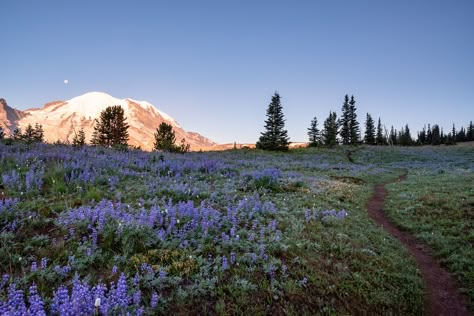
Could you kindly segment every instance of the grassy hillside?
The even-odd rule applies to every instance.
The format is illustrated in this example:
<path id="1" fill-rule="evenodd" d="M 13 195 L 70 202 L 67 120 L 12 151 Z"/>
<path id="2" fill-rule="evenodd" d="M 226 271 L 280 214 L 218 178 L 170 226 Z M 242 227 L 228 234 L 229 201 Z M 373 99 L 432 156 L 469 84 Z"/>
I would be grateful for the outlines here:
<path id="1" fill-rule="evenodd" d="M 0 312 L 41 309 L 41 302 L 48 313 L 75 314 L 80 310 L 86 313 L 179 314 L 392 314 L 419 315 L 423 309 L 423 290 L 419 272 L 406 250 L 369 219 L 365 209 L 375 183 L 395 178 L 405 170 L 409 172 L 409 182 L 392 185 L 389 205 L 390 215 L 400 225 L 418 234 L 439 249 L 437 253 L 458 276 L 472 300 L 472 273 L 466 265 L 472 261 L 472 240 L 467 222 L 472 210 L 474 160 L 474 147 L 426 148 L 359 148 L 352 156 L 355 163 L 348 162 L 346 149 L 299 149 L 284 153 L 271 153 L 252 150 L 180 154 L 147 153 L 136 151 L 122 152 L 101 148 L 73 148 L 64 146 L 15 144 L 11 146 L 0 145 L 0 274 Z M 427 192 L 434 180 L 442 190 L 454 190 L 457 195 L 435 198 Z M 419 213 L 406 211 L 422 203 Z M 428 232 L 437 231 L 430 240 Z M 98 297 L 101 303 L 94 307 Z"/>

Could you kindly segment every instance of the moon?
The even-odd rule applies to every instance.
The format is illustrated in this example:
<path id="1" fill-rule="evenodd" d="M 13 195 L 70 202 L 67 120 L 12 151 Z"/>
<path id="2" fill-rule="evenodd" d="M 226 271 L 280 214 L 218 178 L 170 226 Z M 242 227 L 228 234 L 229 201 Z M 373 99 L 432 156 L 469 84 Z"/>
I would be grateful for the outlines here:
<path id="1" fill-rule="evenodd" d="M 65 83 L 67 85 L 69 82 L 66 78 L 64 81 L 64 85 Z"/>

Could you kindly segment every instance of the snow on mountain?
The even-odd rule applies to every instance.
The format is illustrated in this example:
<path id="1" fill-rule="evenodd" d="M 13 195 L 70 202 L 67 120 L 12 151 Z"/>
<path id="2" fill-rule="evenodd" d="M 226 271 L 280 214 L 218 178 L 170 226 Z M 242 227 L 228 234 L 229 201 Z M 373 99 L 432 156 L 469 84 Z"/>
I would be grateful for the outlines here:
<path id="1" fill-rule="evenodd" d="M 29 124 L 33 125 L 37 123 L 42 124 L 45 132 L 45 137 L 47 142 L 64 141 L 72 141 L 75 134 L 83 127 L 86 135 L 86 142 L 90 141 L 95 120 L 106 107 L 116 105 L 120 105 L 124 110 L 127 121 L 130 126 L 129 130 L 129 145 L 139 146 L 145 150 L 151 150 L 154 142 L 154 134 L 160 123 L 165 122 L 172 125 L 178 141 L 185 137 L 186 143 L 190 144 L 192 150 L 197 150 L 212 147 L 215 143 L 199 134 L 191 132 L 187 132 L 169 115 L 159 110 L 149 102 L 136 100 L 128 98 L 124 99 L 119 99 L 102 92 L 92 92 L 64 101 L 56 101 L 45 104 L 43 108 L 26 110 L 23 117 L 19 119 L 18 126 L 23 129 Z"/>

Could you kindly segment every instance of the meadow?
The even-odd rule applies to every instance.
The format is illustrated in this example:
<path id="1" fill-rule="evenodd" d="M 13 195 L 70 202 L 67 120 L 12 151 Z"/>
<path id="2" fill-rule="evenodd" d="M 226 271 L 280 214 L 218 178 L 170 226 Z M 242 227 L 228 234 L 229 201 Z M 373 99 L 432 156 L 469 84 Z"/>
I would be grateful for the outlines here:
<path id="1" fill-rule="evenodd" d="M 0 142 L 0 315 L 81 315 L 106 314 L 127 315 L 184 314 L 264 314 L 317 315 L 376 314 L 423 315 L 423 283 L 415 262 L 404 247 L 369 218 L 366 208 L 375 184 L 396 178 L 408 171 L 408 180 L 389 185 L 386 212 L 395 223 L 433 247 L 436 256 L 456 277 L 472 308 L 474 301 L 474 147 L 379 147 L 295 149 L 285 153 L 243 149 L 218 152 L 196 152 L 184 154 L 116 150 L 99 147 L 73 147 L 58 145 L 16 143 L 8 146 Z"/>

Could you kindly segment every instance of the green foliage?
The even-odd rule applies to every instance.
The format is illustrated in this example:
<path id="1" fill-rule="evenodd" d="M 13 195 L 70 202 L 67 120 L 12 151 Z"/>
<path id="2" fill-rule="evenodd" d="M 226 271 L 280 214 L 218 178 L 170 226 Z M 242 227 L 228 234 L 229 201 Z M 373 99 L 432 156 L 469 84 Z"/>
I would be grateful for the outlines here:
<path id="1" fill-rule="evenodd" d="M 175 142 L 176 140 L 175 133 L 171 124 L 168 124 L 164 122 L 162 122 L 157 129 L 154 135 L 155 140 L 154 145 L 154 150 L 159 150 L 163 151 L 174 152 L 176 147 Z"/>
<path id="2" fill-rule="evenodd" d="M 324 125 L 324 129 L 322 133 L 322 137 L 324 145 L 331 147 L 335 146 L 338 142 L 337 141 L 338 127 L 337 114 L 334 112 L 330 112 L 328 118 L 325 120 Z"/>
<path id="3" fill-rule="evenodd" d="M 345 95 L 344 104 L 343 102 L 341 117 L 339 121 L 340 131 L 341 142 L 345 145 L 350 144 L 351 137 L 350 120 L 350 112 L 349 97 L 347 94 Z"/>
<path id="4" fill-rule="evenodd" d="M 402 146 L 408 146 L 413 145 L 413 141 L 410 130 L 407 123 L 407 125 L 403 128 L 402 128 L 399 134 L 397 143 Z"/>
<path id="5" fill-rule="evenodd" d="M 72 145 L 76 147 L 84 146 L 85 144 L 85 133 L 83 128 L 82 127 L 76 135 L 76 132 L 72 142 Z"/>
<path id="6" fill-rule="evenodd" d="M 289 143 L 288 132 L 284 128 L 284 122 L 285 122 L 280 99 L 280 95 L 276 92 L 275 92 L 269 105 L 267 111 L 267 119 L 265 122 L 265 132 L 262 132 L 258 142 L 256 144 L 257 149 L 271 150 L 288 150 Z"/>
<path id="7" fill-rule="evenodd" d="M 21 130 L 20 128 L 15 128 L 12 133 L 11 139 L 12 138 L 14 140 L 20 140 L 22 139 L 22 135 Z"/>
<path id="8" fill-rule="evenodd" d="M 127 145 L 128 139 L 129 138 L 128 131 L 129 126 L 125 117 L 123 108 L 118 105 L 110 106 L 101 112 L 99 119 L 96 119 L 93 136 L 91 142 L 94 145 L 100 145 L 108 147 L 111 147 L 115 145 Z"/>
<path id="9" fill-rule="evenodd" d="M 308 129 L 309 145 L 307 146 L 312 147 L 317 147 L 321 142 L 321 134 L 319 129 L 318 128 L 318 122 L 316 117 L 314 117 L 309 128 Z"/>
<path id="10" fill-rule="evenodd" d="M 386 138 L 385 140 L 384 132 L 382 126 L 380 116 L 378 120 L 378 121 L 376 137 L 376 144 L 379 145 L 386 145 L 387 143 Z"/>
<path id="11" fill-rule="evenodd" d="M 441 263 L 450 269 L 461 282 L 463 291 L 470 297 L 472 307 L 474 302 L 474 267 L 472 263 L 474 259 L 474 224 L 472 220 L 474 213 L 474 197 L 473 193 L 474 179 L 472 172 L 458 172 L 454 166 L 450 168 L 446 165 L 445 171 L 431 172 L 425 169 L 416 169 L 411 172 L 407 180 L 400 183 L 391 184 L 388 188 L 391 196 L 386 206 L 386 210 L 393 221 L 398 225 L 414 234 L 419 239 L 430 245 L 438 258 L 442 258 Z M 434 152 L 435 160 L 440 152 Z"/>
<path id="12" fill-rule="evenodd" d="M 469 126 L 467 130 L 467 135 L 466 140 L 469 141 L 474 141 L 474 126 L 472 121 L 471 120 Z"/>
<path id="13" fill-rule="evenodd" d="M 375 123 L 370 114 L 368 113 L 367 112 L 365 127 L 365 132 L 364 141 L 366 144 L 373 145 L 376 143 L 375 134 Z"/>
<path id="14" fill-rule="evenodd" d="M 360 131 L 359 124 L 357 120 L 357 116 L 356 112 L 355 101 L 354 96 L 351 96 L 351 100 L 349 102 L 349 117 L 350 137 L 350 143 L 351 145 L 355 145 L 359 143 L 360 135 Z"/>
<path id="15" fill-rule="evenodd" d="M 180 145 L 176 145 L 176 140 L 175 133 L 171 124 L 169 124 L 162 122 L 157 129 L 154 135 L 155 140 L 153 149 L 166 152 L 185 153 L 190 151 L 190 145 L 186 143 L 184 137 L 181 141 Z"/>
<path id="16" fill-rule="evenodd" d="M 434 125 L 433 126 L 431 132 L 431 142 L 429 142 L 433 145 L 440 145 L 441 143 L 441 135 L 439 126 L 436 124 Z"/>
<path id="17" fill-rule="evenodd" d="M 339 120 L 341 142 L 345 145 L 356 145 L 359 141 L 360 135 L 360 131 L 359 124 L 357 121 L 357 117 L 355 104 L 356 102 L 353 95 L 349 100 L 349 97 L 346 93 L 344 100 L 340 121 Z"/>

